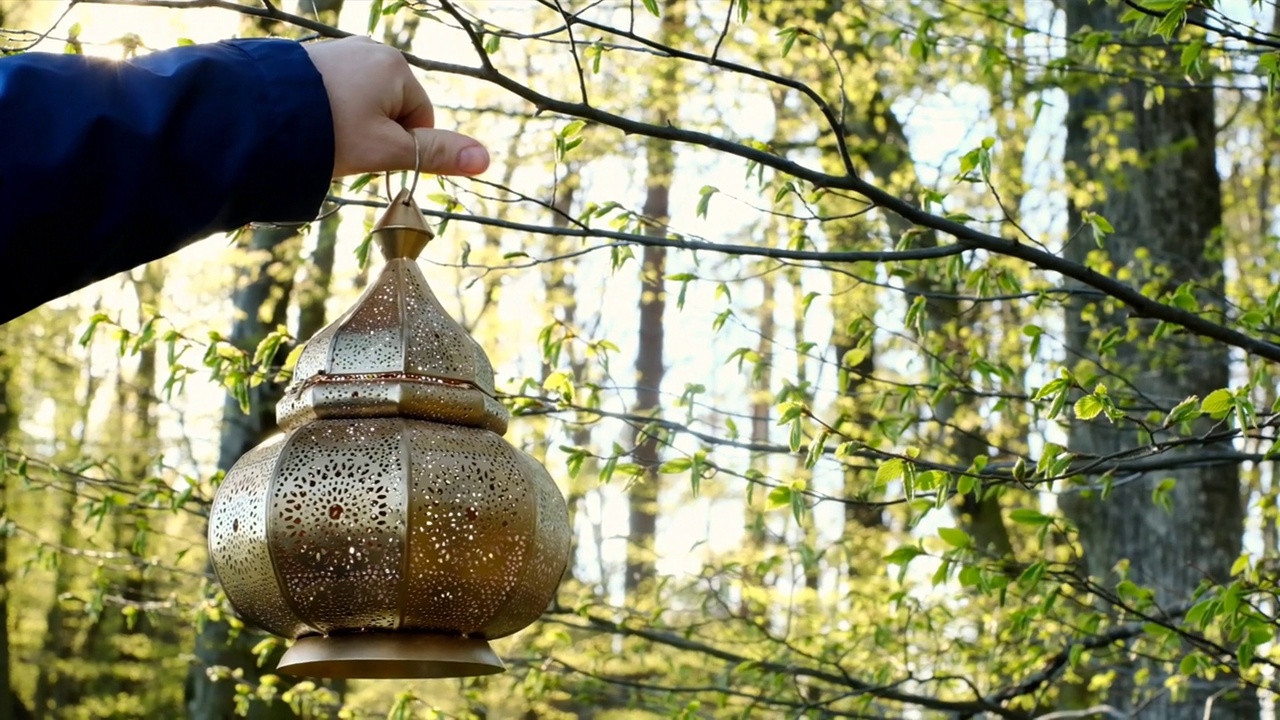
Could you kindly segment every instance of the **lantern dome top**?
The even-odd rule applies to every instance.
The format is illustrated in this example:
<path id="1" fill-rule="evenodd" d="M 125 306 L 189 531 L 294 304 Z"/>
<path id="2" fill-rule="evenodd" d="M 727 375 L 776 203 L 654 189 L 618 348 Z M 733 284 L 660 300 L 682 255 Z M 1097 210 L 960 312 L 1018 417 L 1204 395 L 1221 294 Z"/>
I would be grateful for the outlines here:
<path id="1" fill-rule="evenodd" d="M 485 352 L 446 311 L 432 292 L 414 260 L 433 236 L 412 198 L 403 190 L 372 230 L 373 238 L 388 261 L 353 307 L 309 341 L 297 359 L 291 384 L 277 410 L 279 426 L 286 431 L 321 418 L 407 417 L 487 429 L 502 435 L 510 419 L 507 410 L 495 399 L 494 370 Z"/>

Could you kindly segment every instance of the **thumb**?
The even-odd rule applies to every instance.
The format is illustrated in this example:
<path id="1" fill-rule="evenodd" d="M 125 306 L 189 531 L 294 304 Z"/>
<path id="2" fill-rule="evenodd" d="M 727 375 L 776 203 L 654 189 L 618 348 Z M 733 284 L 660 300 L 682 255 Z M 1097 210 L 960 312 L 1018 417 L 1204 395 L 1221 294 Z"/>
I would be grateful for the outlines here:
<path id="1" fill-rule="evenodd" d="M 475 139 L 454 131 L 425 128 L 415 128 L 405 135 L 404 140 L 406 161 L 403 166 L 407 169 L 417 166 L 420 172 L 442 175 L 476 175 L 485 171 L 490 165 L 489 152 Z M 415 135 L 417 139 L 418 158 L 416 164 L 413 156 Z"/>

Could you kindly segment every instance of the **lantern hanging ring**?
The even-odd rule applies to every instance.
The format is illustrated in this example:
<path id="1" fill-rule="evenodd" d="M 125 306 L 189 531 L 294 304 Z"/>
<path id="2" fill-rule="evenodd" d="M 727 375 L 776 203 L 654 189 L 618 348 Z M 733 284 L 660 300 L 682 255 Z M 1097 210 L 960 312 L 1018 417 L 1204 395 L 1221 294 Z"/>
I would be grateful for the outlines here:
<path id="1" fill-rule="evenodd" d="M 414 156 L 415 160 L 412 178 L 412 180 L 408 187 L 409 191 L 405 199 L 403 204 L 408 205 L 411 199 L 416 192 L 419 177 L 421 173 L 421 159 L 419 141 L 416 132 L 411 132 L 414 146 Z M 394 198 L 391 194 L 390 190 L 391 184 L 391 171 L 384 172 L 385 189 L 389 204 L 394 202 Z M 402 183 L 401 191 L 405 190 L 405 184 Z"/>

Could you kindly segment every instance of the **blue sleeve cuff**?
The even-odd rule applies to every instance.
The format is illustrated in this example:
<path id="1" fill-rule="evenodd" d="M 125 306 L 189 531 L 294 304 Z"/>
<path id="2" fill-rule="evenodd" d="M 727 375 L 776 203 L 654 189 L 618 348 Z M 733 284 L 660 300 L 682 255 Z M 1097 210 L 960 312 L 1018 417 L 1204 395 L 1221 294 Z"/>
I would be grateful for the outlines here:
<path id="1" fill-rule="evenodd" d="M 261 78 L 259 107 L 271 109 L 261 114 L 261 157 L 238 190 L 229 216 L 230 229 L 252 221 L 303 222 L 315 219 L 328 192 L 335 161 L 335 140 L 331 109 L 322 77 L 301 45 L 293 41 L 253 39 L 225 41 L 249 57 Z"/>

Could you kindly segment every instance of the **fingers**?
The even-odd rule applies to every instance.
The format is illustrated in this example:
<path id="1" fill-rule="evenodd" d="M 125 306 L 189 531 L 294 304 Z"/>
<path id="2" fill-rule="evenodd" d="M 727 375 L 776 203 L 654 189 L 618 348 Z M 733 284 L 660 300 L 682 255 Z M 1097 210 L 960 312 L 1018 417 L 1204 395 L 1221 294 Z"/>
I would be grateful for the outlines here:
<path id="1" fill-rule="evenodd" d="M 416 137 L 420 158 L 418 167 L 422 172 L 446 175 L 474 175 L 482 173 L 489 167 L 490 159 L 487 150 L 474 139 L 456 132 L 434 129 L 434 109 L 426 91 L 409 70 L 406 64 L 401 111 L 396 121 Z M 412 135 L 407 150 L 408 161 L 413 162 Z"/>
<path id="2" fill-rule="evenodd" d="M 459 133 L 435 129 L 434 108 L 425 90 L 416 78 L 402 54 L 392 48 L 366 40 L 353 39 L 306 45 L 305 49 L 320 74 L 329 98 L 334 130 L 334 177 L 363 173 L 417 169 L 428 174 L 474 175 L 486 171 L 490 162 L 488 153 L 478 141 Z M 414 153 L 415 136 L 419 150 L 418 157 Z"/>
<path id="3" fill-rule="evenodd" d="M 408 65 L 403 64 L 403 82 L 401 104 L 398 114 L 394 117 L 400 124 L 409 129 L 416 128 L 434 128 L 434 109 L 428 95 L 423 87 L 413 75 Z"/>
<path id="4" fill-rule="evenodd" d="M 410 131 L 417 135 L 420 158 L 419 170 L 426 173 L 446 175 L 478 175 L 488 168 L 490 160 L 487 150 L 476 140 L 468 136 L 448 130 L 424 129 L 420 128 Z M 404 169 L 413 169 L 413 146 L 412 137 L 407 138 L 409 162 Z"/>
<path id="5" fill-rule="evenodd" d="M 475 175 L 483 172 L 488 168 L 490 161 L 487 150 L 474 139 L 456 132 L 434 129 L 434 107 L 425 89 L 413 75 L 409 65 L 402 60 L 402 96 L 399 110 L 394 119 L 410 133 L 406 150 L 408 161 L 404 169 L 411 169 L 416 165 L 421 172 L 448 175 Z M 413 156 L 413 135 L 417 136 L 417 146 L 420 156 L 415 164 Z"/>

